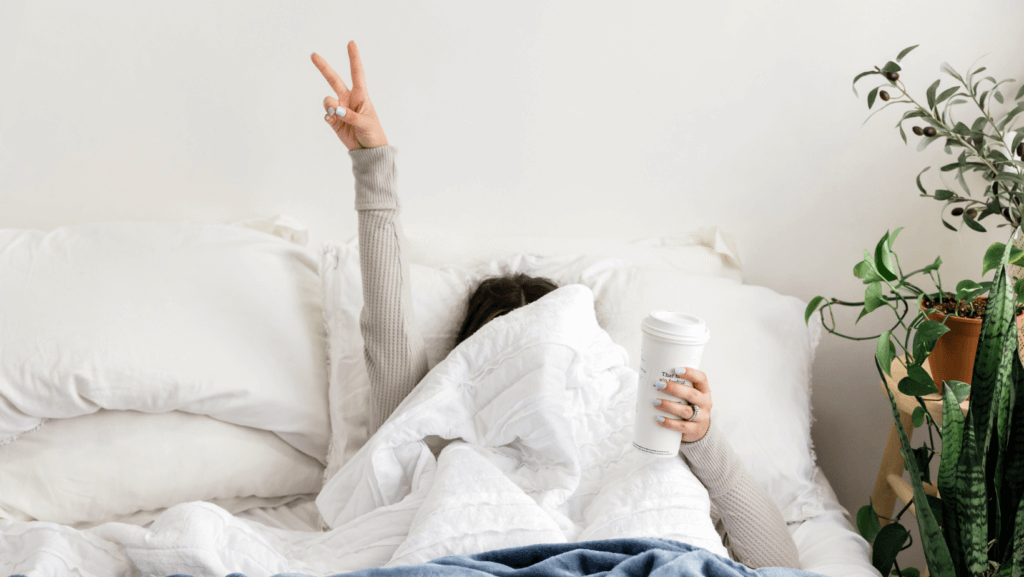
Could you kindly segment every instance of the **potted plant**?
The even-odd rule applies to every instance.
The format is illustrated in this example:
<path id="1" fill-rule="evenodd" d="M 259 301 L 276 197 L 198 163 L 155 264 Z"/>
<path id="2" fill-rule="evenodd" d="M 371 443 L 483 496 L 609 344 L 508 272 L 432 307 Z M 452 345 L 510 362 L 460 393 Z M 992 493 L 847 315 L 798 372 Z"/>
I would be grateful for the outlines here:
<path id="1" fill-rule="evenodd" d="M 917 45 L 901 50 L 895 60 L 856 75 L 852 83 L 855 95 L 858 80 L 878 76 L 885 80 L 866 95 L 869 110 L 878 102 L 886 103 L 868 117 L 897 103 L 908 107 L 896 125 L 903 142 L 908 143 L 903 122 L 913 121 L 912 133 L 921 137 L 916 150 L 922 151 L 935 141 L 943 140 L 946 154 L 957 154 L 956 161 L 940 167 L 941 187 L 929 194 L 920 178 L 930 167 L 918 173 L 916 181 L 920 194 L 945 203 L 940 214 L 943 226 L 958 232 L 964 226 L 984 233 L 987 229 L 979 222 L 994 214 L 1007 221 L 996 226 L 1020 227 L 1024 211 L 1024 128 L 1013 128 L 1024 115 L 1024 82 L 1010 105 L 1002 92 L 1012 79 L 997 80 L 991 76 L 979 77 L 987 68 L 968 69 L 963 77 L 945 62 L 939 69 L 955 80 L 952 86 L 943 87 L 939 78 L 926 91 L 925 106 L 910 95 L 900 77 L 900 63 Z M 957 285 L 956 294 L 941 291 L 938 298 L 927 297 L 919 305 L 930 310 L 928 318 L 941 322 L 952 315 L 945 324 L 949 330 L 938 339 L 929 361 L 937 387 L 944 380 L 952 379 L 970 383 L 974 356 L 986 303 L 989 285 L 963 281 Z M 1024 270 L 1018 264 L 1020 254 L 1010 254 L 1010 271 L 1015 295 L 1024 292 Z M 979 173 L 984 182 L 984 195 L 981 199 L 972 198 L 966 175 Z M 941 177 L 942 173 L 952 173 L 962 192 L 958 192 Z M 953 114 L 962 115 L 966 103 L 974 112 L 971 118 L 956 119 Z M 961 220 L 957 228 L 943 217 L 950 206 L 949 214 Z M 993 101 L 1007 109 L 1003 114 L 992 114 Z M 993 259 L 987 254 L 984 275 Z M 1017 248 L 1024 248 L 1023 236 L 1018 239 Z"/>
<path id="2" fill-rule="evenodd" d="M 907 546 L 911 535 L 899 520 L 911 504 L 916 504 L 916 515 L 928 569 L 935 577 L 1019 577 L 1024 571 L 1024 378 L 1013 313 L 1019 308 L 1009 283 L 1008 264 L 1015 247 L 996 242 L 986 253 L 986 271 L 991 263 L 996 268 L 972 369 L 973 385 L 951 379 L 942 383 L 943 402 L 942 425 L 935 423 L 924 407 L 921 395 L 934 393 L 934 386 L 921 365 L 942 332 L 942 323 L 924 317 L 920 311 L 908 326 L 902 322 L 911 309 L 907 305 L 901 317 L 898 307 L 869 287 L 863 304 L 866 312 L 889 305 L 907 331 L 907 344 L 913 331 L 913 350 L 906 346 L 909 375 L 898 383 L 899 391 L 916 398 L 920 406 L 913 411 L 914 427 L 927 423 L 929 428 L 928 443 L 912 449 L 891 390 L 887 392 L 913 489 L 913 498 L 885 527 L 880 525 L 879 516 L 870 503 L 859 510 L 856 521 L 863 537 L 873 544 L 873 565 L 885 576 L 892 572 L 902 577 L 916 577 L 921 573 L 915 568 L 900 568 L 895 558 Z M 882 380 L 896 358 L 888 330 L 879 335 L 873 362 Z M 881 253 L 891 249 L 890 235 L 886 232 L 873 258 L 869 254 L 853 271 L 862 278 L 888 266 Z M 936 497 L 925 494 L 924 483 L 931 483 L 929 466 L 934 455 L 941 455 Z M 961 408 L 969 390 L 973 393 L 965 414 Z M 941 440 L 941 454 L 935 447 L 933 428 Z M 817 304 L 809 305 L 804 319 L 808 321 Z M 938 271 L 939 260 L 925 268 Z M 817 309 L 823 320 L 826 305 Z M 904 285 L 907 275 L 902 275 L 897 286 Z M 891 298 L 905 304 L 907 299 Z M 994 263 L 988 259 L 998 253 Z"/>
<path id="3" fill-rule="evenodd" d="M 943 291 L 939 269 L 942 262 L 939 257 L 931 264 L 904 274 L 892 246 L 903 227 L 899 227 L 891 234 L 887 231 L 877 244 L 873 254 L 864 249 L 863 260 L 854 267 L 853 272 L 866 286 L 863 301 L 855 302 L 817 296 L 811 299 L 805 311 L 805 323 L 817 309 L 827 332 L 852 340 L 877 340 L 876 350 L 886 372 L 897 355 L 895 343 L 904 351 L 907 375 L 899 384 L 899 389 L 907 395 L 925 395 L 925 385 L 941 392 L 942 381 L 955 380 L 970 384 L 980 330 L 987 308 L 988 293 L 994 281 L 977 282 L 964 279 L 957 284 L 955 294 Z M 891 328 L 878 335 L 856 337 L 837 332 L 833 305 L 863 307 L 855 323 L 874 310 L 885 307 L 892 309 L 899 318 Z M 997 267 L 1006 245 L 994 242 L 984 254 L 982 276 Z M 928 274 L 938 291 L 928 293 L 909 280 L 917 274 Z M 1015 316 L 1018 324 L 1024 325 L 1024 293 L 1015 302 Z M 1010 245 L 1008 254 L 1009 262 L 1024 261 L 1024 251 Z M 929 359 L 932 376 L 922 367 L 925 357 Z M 904 321 L 912 308 L 915 314 L 908 323 Z M 827 323 L 824 314 L 827 308 L 833 326 Z M 900 313 L 901 303 L 905 309 Z"/>

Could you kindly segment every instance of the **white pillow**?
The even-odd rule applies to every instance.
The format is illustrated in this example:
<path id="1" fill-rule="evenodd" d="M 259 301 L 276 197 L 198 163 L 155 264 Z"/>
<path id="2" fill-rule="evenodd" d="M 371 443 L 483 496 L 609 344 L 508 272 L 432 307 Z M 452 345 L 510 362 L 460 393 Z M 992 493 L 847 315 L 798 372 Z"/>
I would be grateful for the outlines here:
<path id="1" fill-rule="evenodd" d="M 54 420 L 0 449 L 0 518 L 21 521 L 43 521 L 85 527 L 109 521 L 144 523 L 151 521 L 165 508 L 190 501 L 211 501 L 234 513 L 253 507 L 276 506 L 319 491 L 323 467 L 314 459 L 296 450 L 272 433 L 178 411 L 157 414 L 102 410 L 75 418 Z"/>
<path id="2" fill-rule="evenodd" d="M 733 237 L 716 226 L 705 226 L 674 237 L 655 237 L 630 241 L 601 238 L 518 236 L 467 236 L 435 231 L 407 230 L 406 248 L 409 262 L 438 268 L 450 264 L 465 266 L 507 258 L 508 255 L 521 253 L 545 256 L 586 256 L 628 259 L 638 265 L 729 278 L 742 282 L 742 268 L 736 242 Z"/>
<path id="3" fill-rule="evenodd" d="M 810 433 L 811 417 L 810 395 L 811 369 L 822 329 L 820 319 L 814 317 L 808 327 L 804 321 L 805 302 L 794 297 L 781 295 L 765 287 L 741 284 L 732 280 L 638 267 L 634 283 L 624 299 L 632 309 L 626 315 L 637 324 L 624 343 L 634 368 L 638 368 L 641 336 L 638 324 L 651 310 L 664 309 L 694 314 L 705 320 L 711 335 L 701 359 L 700 369 L 708 375 L 713 401 L 713 420 L 752 475 L 774 500 L 788 522 L 795 523 L 824 512 L 824 500 L 814 479 L 816 465 Z"/>
<path id="4" fill-rule="evenodd" d="M 594 294 L 596 316 L 599 324 L 613 335 L 625 335 L 627 331 L 617 324 L 624 318 L 622 301 L 610 296 L 623 294 L 632 279 L 632 266 L 623 260 L 581 256 L 541 257 L 534 255 L 514 255 L 505 259 L 478 263 L 472 267 L 448 266 L 440 269 L 416 264 L 410 265 L 413 312 L 423 335 L 429 369 L 443 360 L 452 349 L 466 311 L 469 296 L 481 280 L 488 277 L 519 273 L 548 278 L 558 285 L 581 284 L 588 286 Z M 364 343 L 358 326 L 363 300 L 358 248 L 327 242 L 322 245 L 320 270 L 324 289 L 324 323 L 329 332 L 330 410 L 333 435 L 324 477 L 326 483 L 368 440 L 370 413 L 369 380 L 363 355 Z"/>
<path id="5" fill-rule="evenodd" d="M 330 436 L 327 402 L 326 337 L 321 317 L 322 295 L 315 252 L 270 234 L 239 226 L 152 222 L 108 222 L 63 227 L 48 231 L 0 229 L 0 443 L 7 442 L 50 418 L 72 418 L 105 409 L 156 413 L 178 410 L 272 431 L 297 449 L 324 461 Z"/>

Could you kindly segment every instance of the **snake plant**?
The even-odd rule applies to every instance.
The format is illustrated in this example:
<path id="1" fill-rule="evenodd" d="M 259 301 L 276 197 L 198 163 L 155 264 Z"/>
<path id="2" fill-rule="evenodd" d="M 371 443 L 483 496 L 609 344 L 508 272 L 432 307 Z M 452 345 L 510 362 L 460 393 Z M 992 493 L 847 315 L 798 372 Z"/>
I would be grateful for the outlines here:
<path id="1" fill-rule="evenodd" d="M 965 417 L 961 409 L 959 396 L 966 388 L 962 382 L 950 381 L 943 382 L 943 413 L 940 431 L 942 447 L 937 483 L 939 498 L 927 496 L 924 487 L 927 463 L 919 460 L 901 423 L 893 393 L 887 389 L 893 416 L 910 476 L 920 536 L 930 574 L 937 577 L 1019 577 L 1024 575 L 1024 402 L 1024 371 L 1018 349 L 1014 291 L 1009 281 L 1007 267 L 1012 245 L 1008 242 L 1004 247 L 983 320 L 970 389 L 969 407 Z M 866 538 L 875 544 L 874 564 L 884 575 L 888 574 L 909 533 L 896 521 L 879 528 L 876 516 L 873 525 L 858 514 L 858 526 Z M 886 378 L 877 354 L 874 361 L 880 377 Z M 898 570 L 894 573 L 913 575 L 917 570 Z M 886 550 L 879 555 L 879 546 Z"/>

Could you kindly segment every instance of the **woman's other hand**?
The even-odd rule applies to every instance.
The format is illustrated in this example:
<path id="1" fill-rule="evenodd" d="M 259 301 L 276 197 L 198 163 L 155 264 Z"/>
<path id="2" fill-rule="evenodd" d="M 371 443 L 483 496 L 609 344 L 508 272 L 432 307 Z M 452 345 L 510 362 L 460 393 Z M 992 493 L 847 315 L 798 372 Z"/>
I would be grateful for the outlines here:
<path id="1" fill-rule="evenodd" d="M 351 92 L 342 79 L 320 55 L 313 53 L 311 59 L 335 92 L 338 98 L 328 96 L 323 99 L 323 106 L 327 113 L 324 118 L 339 138 L 349 150 L 384 146 L 388 144 L 375 110 L 367 92 L 365 77 L 357 46 L 354 41 L 349 41 L 348 48 L 352 81 Z"/>
<path id="2" fill-rule="evenodd" d="M 682 420 L 666 417 L 663 422 L 659 422 L 660 426 L 683 433 L 682 442 L 694 442 L 703 438 L 710 427 L 710 416 L 712 405 L 710 390 L 707 378 L 704 372 L 691 368 L 682 367 L 675 370 L 677 377 L 692 383 L 693 387 L 663 379 L 660 381 L 668 386 L 659 392 L 684 400 L 691 404 L 666 400 L 662 400 L 661 405 L 654 407 Z M 697 407 L 697 415 L 693 422 L 689 420 L 695 411 L 693 406 Z"/>

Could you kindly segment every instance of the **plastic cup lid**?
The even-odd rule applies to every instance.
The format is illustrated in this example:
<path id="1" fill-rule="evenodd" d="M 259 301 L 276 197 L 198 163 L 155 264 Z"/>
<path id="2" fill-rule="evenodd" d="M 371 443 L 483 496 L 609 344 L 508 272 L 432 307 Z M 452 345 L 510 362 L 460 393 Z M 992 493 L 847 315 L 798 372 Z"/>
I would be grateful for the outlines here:
<path id="1" fill-rule="evenodd" d="M 704 320 L 696 316 L 679 312 L 660 310 L 653 310 L 642 324 L 642 328 L 653 335 L 669 339 L 690 342 L 705 342 L 711 336 Z"/>

